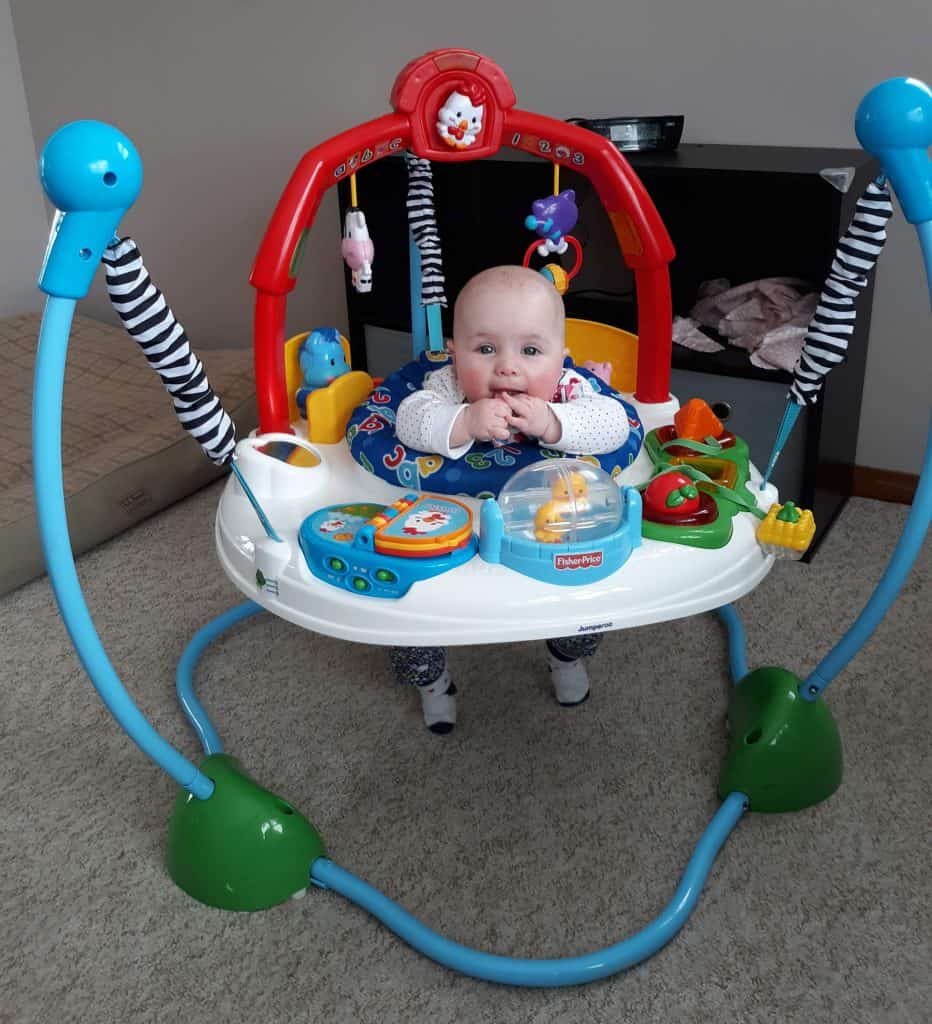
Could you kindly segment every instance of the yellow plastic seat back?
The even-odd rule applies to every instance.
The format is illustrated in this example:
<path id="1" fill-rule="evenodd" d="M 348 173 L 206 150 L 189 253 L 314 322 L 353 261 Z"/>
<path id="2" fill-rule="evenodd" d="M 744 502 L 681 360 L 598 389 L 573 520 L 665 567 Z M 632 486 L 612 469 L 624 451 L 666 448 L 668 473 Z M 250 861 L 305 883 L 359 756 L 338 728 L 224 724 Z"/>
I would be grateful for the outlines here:
<path id="1" fill-rule="evenodd" d="M 573 361 L 577 366 L 588 360 L 599 362 L 610 362 L 612 366 L 611 386 L 618 391 L 632 393 L 636 390 L 638 340 L 636 335 L 616 327 L 588 320 L 568 318 L 566 322 L 566 343 Z"/>

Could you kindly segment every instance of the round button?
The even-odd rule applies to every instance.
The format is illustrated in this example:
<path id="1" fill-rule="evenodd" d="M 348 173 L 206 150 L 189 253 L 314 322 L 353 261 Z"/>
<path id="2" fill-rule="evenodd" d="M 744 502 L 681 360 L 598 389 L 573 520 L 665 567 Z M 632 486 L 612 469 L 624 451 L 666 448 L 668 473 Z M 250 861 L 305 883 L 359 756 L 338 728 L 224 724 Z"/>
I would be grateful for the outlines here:
<path id="1" fill-rule="evenodd" d="M 332 556 L 328 561 L 328 565 L 331 570 L 338 572 L 342 572 L 346 567 L 345 563 L 340 559 Z"/>
<path id="2" fill-rule="evenodd" d="M 371 588 L 368 581 L 361 577 L 355 577 L 352 582 L 353 587 L 358 591 L 363 592 Z"/>
<path id="3" fill-rule="evenodd" d="M 392 583 L 396 582 L 397 578 L 396 574 L 387 569 L 381 568 L 376 571 L 375 575 L 377 580 L 384 583 Z"/>

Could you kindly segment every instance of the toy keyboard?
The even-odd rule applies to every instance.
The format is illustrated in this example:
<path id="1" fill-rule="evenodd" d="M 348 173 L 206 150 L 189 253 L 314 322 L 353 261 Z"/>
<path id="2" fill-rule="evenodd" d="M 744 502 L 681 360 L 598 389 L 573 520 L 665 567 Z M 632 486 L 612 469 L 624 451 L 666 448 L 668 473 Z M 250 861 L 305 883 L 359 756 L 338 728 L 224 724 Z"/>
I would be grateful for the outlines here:
<path id="1" fill-rule="evenodd" d="M 409 494 L 388 506 L 366 503 L 332 505 L 315 511 L 300 526 L 298 540 L 310 570 L 318 579 L 366 597 L 399 598 L 416 582 L 438 575 L 471 559 L 477 553 L 477 543 L 473 534 L 471 510 L 461 502 L 444 497 Z"/>

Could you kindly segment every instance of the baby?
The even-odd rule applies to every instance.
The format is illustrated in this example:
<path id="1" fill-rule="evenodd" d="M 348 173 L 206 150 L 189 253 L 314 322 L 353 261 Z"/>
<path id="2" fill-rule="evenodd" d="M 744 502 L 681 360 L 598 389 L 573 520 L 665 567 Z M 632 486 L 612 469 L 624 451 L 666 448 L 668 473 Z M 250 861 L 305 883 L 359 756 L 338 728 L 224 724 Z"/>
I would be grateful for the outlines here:
<path id="1" fill-rule="evenodd" d="M 553 449 L 576 454 L 599 454 L 621 448 L 628 436 L 629 427 L 625 410 L 617 400 L 598 394 L 580 374 L 564 368 L 565 334 L 563 302 L 552 283 L 540 274 L 519 266 L 500 266 L 481 272 L 465 284 L 454 307 L 453 340 L 449 347 L 453 362 L 425 378 L 423 389 L 404 399 L 397 412 L 396 434 L 406 446 L 456 459 L 465 454 L 476 440 L 506 442 L 519 433 Z"/>
<path id="2" fill-rule="evenodd" d="M 548 448 L 574 454 L 598 454 L 616 450 L 626 442 L 629 430 L 626 410 L 616 399 L 598 393 L 582 375 L 563 366 L 566 350 L 563 302 L 552 283 L 538 273 L 519 266 L 498 266 L 479 273 L 464 286 L 454 307 L 453 339 L 449 346 L 452 362 L 425 377 L 423 388 L 404 399 L 397 411 L 396 434 L 405 446 L 455 459 L 463 456 L 477 440 L 503 443 L 519 438 L 535 441 Z M 391 649 L 392 668 L 398 681 L 418 685 L 425 723 L 432 732 L 445 735 L 453 729 L 456 718 L 455 687 L 448 673 L 444 648 L 395 648 Z M 547 641 L 549 668 L 557 701 L 566 707 L 586 701 L 590 686 L 582 659 L 594 653 L 602 638 L 597 633 Z"/>

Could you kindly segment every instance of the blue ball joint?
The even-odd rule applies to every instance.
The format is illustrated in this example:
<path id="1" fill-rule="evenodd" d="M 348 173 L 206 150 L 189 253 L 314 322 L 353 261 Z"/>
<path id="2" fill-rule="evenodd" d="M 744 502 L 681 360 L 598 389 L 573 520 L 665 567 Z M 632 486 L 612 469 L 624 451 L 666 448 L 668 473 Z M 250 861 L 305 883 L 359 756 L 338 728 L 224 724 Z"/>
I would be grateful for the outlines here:
<path id="1" fill-rule="evenodd" d="M 855 116 L 856 135 L 863 148 L 876 157 L 897 195 L 907 220 L 914 225 L 932 221 L 932 164 L 928 152 L 932 142 L 932 90 L 923 82 L 914 78 L 894 78 L 878 84 L 861 100 Z"/>
<path id="2" fill-rule="evenodd" d="M 47 295 L 80 300 L 86 295 L 104 250 L 113 237 L 120 220 L 139 195 L 143 177 L 142 162 L 131 140 L 116 128 L 97 121 L 76 121 L 62 127 L 49 138 L 40 157 L 39 177 L 48 199 L 57 210 L 39 278 L 39 287 Z"/>

